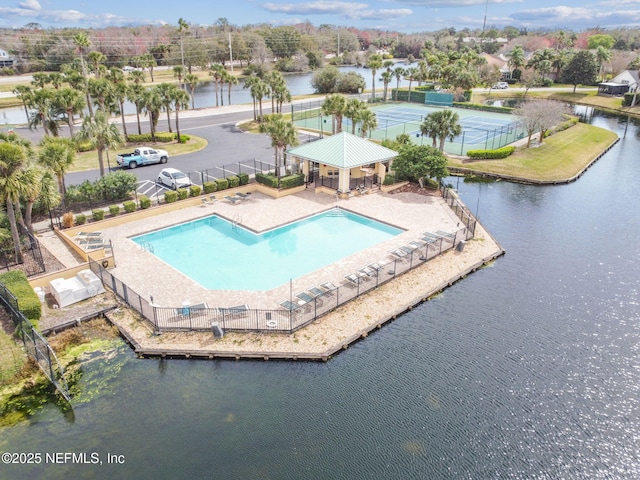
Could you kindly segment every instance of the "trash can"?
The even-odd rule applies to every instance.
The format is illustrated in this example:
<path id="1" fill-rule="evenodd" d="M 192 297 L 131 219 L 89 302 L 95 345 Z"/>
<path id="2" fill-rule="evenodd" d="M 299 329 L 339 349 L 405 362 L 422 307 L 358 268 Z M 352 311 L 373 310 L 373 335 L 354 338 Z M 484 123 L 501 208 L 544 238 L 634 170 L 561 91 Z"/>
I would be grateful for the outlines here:
<path id="1" fill-rule="evenodd" d="M 211 327 L 214 338 L 222 338 L 224 335 L 224 333 L 218 322 L 211 322 Z"/>

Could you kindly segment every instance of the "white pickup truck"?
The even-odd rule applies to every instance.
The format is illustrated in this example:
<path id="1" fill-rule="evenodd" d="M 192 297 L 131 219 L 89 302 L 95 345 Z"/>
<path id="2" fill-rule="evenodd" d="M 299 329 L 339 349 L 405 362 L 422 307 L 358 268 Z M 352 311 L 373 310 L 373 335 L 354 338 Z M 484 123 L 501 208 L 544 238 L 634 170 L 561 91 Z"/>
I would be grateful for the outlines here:
<path id="1" fill-rule="evenodd" d="M 166 163 L 168 159 L 168 155 L 167 151 L 148 147 L 140 147 L 131 153 L 119 154 L 116 159 L 118 164 L 123 167 L 127 167 L 132 169 L 142 165 L 158 163 Z"/>

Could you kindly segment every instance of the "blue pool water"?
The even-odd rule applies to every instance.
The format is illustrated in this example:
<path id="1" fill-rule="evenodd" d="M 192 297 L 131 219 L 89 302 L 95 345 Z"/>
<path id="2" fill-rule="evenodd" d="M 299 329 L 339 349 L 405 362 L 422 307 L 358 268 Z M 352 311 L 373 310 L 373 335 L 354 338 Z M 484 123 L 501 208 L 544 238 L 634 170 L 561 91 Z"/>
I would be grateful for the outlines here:
<path id="1" fill-rule="evenodd" d="M 388 239 L 403 232 L 401 229 L 342 210 L 334 209 L 260 234 L 256 234 L 215 215 L 131 238 L 139 245 L 150 244 L 153 254 L 209 290 L 269 290 Z"/>

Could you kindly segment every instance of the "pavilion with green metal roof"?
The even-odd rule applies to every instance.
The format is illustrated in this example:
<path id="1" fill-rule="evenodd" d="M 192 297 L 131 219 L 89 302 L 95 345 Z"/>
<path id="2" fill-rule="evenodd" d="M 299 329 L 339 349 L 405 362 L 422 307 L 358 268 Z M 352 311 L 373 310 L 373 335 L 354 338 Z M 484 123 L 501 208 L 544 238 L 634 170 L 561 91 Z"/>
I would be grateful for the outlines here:
<path id="1" fill-rule="evenodd" d="M 338 193 L 349 193 L 352 179 L 361 179 L 368 175 L 377 175 L 381 184 L 393 160 L 399 153 L 371 141 L 343 131 L 337 134 L 287 150 L 287 154 L 291 157 L 291 165 L 300 165 L 303 173 L 309 178 L 310 172 L 317 171 L 320 176 L 338 177 Z"/>

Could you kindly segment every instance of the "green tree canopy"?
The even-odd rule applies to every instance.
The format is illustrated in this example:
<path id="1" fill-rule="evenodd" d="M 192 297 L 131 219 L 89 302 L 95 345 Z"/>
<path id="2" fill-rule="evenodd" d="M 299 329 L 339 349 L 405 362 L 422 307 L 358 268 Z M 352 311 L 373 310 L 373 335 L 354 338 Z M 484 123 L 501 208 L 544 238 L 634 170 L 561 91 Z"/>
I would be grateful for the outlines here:
<path id="1" fill-rule="evenodd" d="M 447 167 L 447 159 L 438 149 L 427 145 L 418 145 L 411 143 L 402 146 L 398 156 L 393 162 L 393 169 L 398 179 L 405 179 L 419 183 L 421 187 L 424 187 L 424 178 L 432 178 L 438 181 L 449 175 Z"/>
<path id="2" fill-rule="evenodd" d="M 574 93 L 578 84 L 584 84 L 588 85 L 593 84 L 596 80 L 599 68 L 595 56 L 590 52 L 586 50 L 582 50 L 575 53 L 563 71 L 563 81 L 574 85 Z"/>
<path id="3" fill-rule="evenodd" d="M 615 39 L 611 35 L 605 34 L 597 34 L 589 37 L 588 40 L 588 49 L 596 49 L 601 46 L 609 50 L 613 47 L 615 43 Z"/>
<path id="4" fill-rule="evenodd" d="M 294 56 L 300 48 L 301 39 L 301 35 L 295 28 L 287 26 L 279 27 L 268 30 L 264 36 L 266 45 L 277 58 L 288 58 Z"/>

